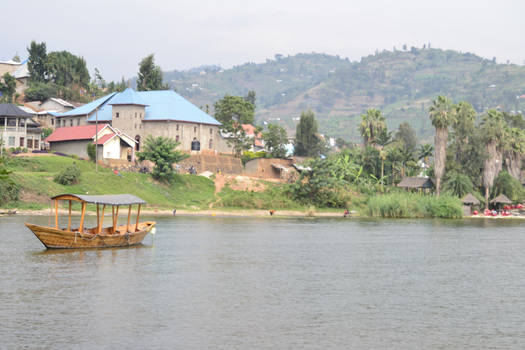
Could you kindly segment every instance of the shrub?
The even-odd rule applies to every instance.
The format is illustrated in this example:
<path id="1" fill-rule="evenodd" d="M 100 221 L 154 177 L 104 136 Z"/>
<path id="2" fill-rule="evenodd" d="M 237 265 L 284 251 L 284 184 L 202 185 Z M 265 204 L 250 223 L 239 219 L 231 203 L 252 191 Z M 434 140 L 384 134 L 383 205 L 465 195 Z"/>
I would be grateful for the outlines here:
<path id="1" fill-rule="evenodd" d="M 20 186 L 13 181 L 11 176 L 12 171 L 9 170 L 3 165 L 4 161 L 3 159 L 0 159 L 0 206 L 9 202 L 18 200 L 20 191 Z"/>
<path id="2" fill-rule="evenodd" d="M 469 193 L 474 192 L 474 187 L 470 179 L 467 175 L 454 171 L 447 175 L 443 185 L 443 189 L 458 197 L 462 198 Z"/>
<path id="3" fill-rule="evenodd" d="M 70 185 L 77 184 L 80 180 L 81 173 L 79 168 L 77 167 L 75 163 L 73 165 L 68 167 L 63 170 L 56 176 L 55 175 L 54 181 L 62 185 Z"/>
<path id="4" fill-rule="evenodd" d="M 94 162 L 96 161 L 96 147 L 94 143 L 88 143 L 87 146 L 87 153 L 91 161 Z"/>

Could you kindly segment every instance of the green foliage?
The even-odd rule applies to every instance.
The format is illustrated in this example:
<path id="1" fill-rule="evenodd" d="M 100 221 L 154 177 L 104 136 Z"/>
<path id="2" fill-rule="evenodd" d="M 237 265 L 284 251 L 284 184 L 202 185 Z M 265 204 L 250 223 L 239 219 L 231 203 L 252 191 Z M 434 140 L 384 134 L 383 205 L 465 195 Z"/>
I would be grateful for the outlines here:
<path id="1" fill-rule="evenodd" d="M 88 88 L 90 81 L 89 73 L 87 69 L 85 60 L 81 57 L 79 57 L 67 51 L 61 51 L 57 52 L 52 52 L 47 55 L 46 64 L 45 64 L 47 76 L 45 81 L 50 82 L 62 87 L 68 87 L 74 85 L 79 87 Z"/>
<path id="2" fill-rule="evenodd" d="M 137 90 L 141 91 L 160 90 L 168 88 L 163 85 L 163 80 L 161 68 L 155 64 L 154 59 L 154 54 L 150 54 L 142 60 L 139 64 L 139 69 L 137 83 Z"/>
<path id="3" fill-rule="evenodd" d="M 246 99 L 240 96 L 233 96 L 226 94 L 223 98 L 214 103 L 215 118 L 222 123 L 225 128 L 235 123 L 244 124 L 253 124 L 254 122 L 255 105 L 248 99 Z"/>
<path id="4" fill-rule="evenodd" d="M 81 174 L 81 172 L 75 162 L 71 165 L 64 169 L 54 177 L 54 181 L 59 184 L 64 185 L 73 185 L 79 183 Z"/>
<path id="5" fill-rule="evenodd" d="M 295 155 L 312 157 L 318 156 L 325 151 L 325 146 L 323 141 L 318 133 L 318 126 L 313 112 L 309 111 L 305 112 L 303 111 L 300 116 L 300 120 L 296 128 L 295 149 Z"/>
<path id="6" fill-rule="evenodd" d="M 29 54 L 28 63 L 29 77 L 30 83 L 42 83 L 46 82 L 46 77 L 47 69 L 46 64 L 47 60 L 46 45 L 45 41 L 39 44 L 34 41 L 32 41 L 27 49 Z"/>
<path id="7" fill-rule="evenodd" d="M 1 99 L 9 103 L 12 102 L 14 94 L 15 94 L 16 90 L 16 81 L 15 77 L 8 73 L 5 73 L 0 81 L 0 91 L 2 95 Z"/>
<path id="8" fill-rule="evenodd" d="M 414 130 L 408 122 L 404 122 L 400 124 L 395 136 L 396 140 L 402 144 L 404 148 L 412 152 L 414 152 L 416 148 L 418 141 L 417 137 Z"/>
<path id="9" fill-rule="evenodd" d="M 152 161 L 155 165 L 152 173 L 152 177 L 160 181 L 167 182 L 173 181 L 174 171 L 172 165 L 179 162 L 188 157 L 188 155 L 174 149 L 180 144 L 171 138 L 159 137 L 154 138 L 149 134 L 145 141 L 142 151 L 137 153 L 137 156 L 140 161 L 145 160 Z"/>
<path id="10" fill-rule="evenodd" d="M 43 140 L 44 139 L 46 138 L 53 133 L 54 129 L 52 128 L 42 128 L 42 132 L 41 136 Z"/>
<path id="11" fill-rule="evenodd" d="M 253 159 L 262 158 L 266 158 L 268 155 L 266 151 L 260 151 L 256 152 L 250 151 L 244 151 L 242 156 L 241 159 L 243 163 L 244 164 L 249 161 Z"/>
<path id="12" fill-rule="evenodd" d="M 454 171 L 447 174 L 443 185 L 443 189 L 451 194 L 460 198 L 464 197 L 466 194 L 474 192 L 474 187 L 471 180 L 467 175 Z"/>
<path id="13" fill-rule="evenodd" d="M 359 125 L 359 130 L 364 141 L 365 145 L 372 145 L 377 143 L 377 137 L 384 132 L 382 131 L 386 129 L 386 120 L 381 111 L 374 109 L 368 109 L 365 114 L 361 114 L 361 122 Z"/>
<path id="14" fill-rule="evenodd" d="M 263 133 L 262 137 L 265 142 L 265 146 L 270 152 L 272 157 L 277 158 L 284 158 L 286 155 L 286 147 L 285 147 L 288 142 L 286 130 L 282 127 L 274 124 L 269 124 L 267 132 Z"/>
<path id="15" fill-rule="evenodd" d="M 88 143 L 86 147 L 87 147 L 87 153 L 89 157 L 92 162 L 96 162 L 96 145 L 93 143 Z"/>
<path id="16" fill-rule="evenodd" d="M 446 195 L 439 196 L 414 194 L 402 192 L 388 194 L 375 196 L 370 197 L 367 206 L 367 214 L 372 217 L 395 218 L 458 218 L 462 217 L 462 204 L 458 198 Z"/>
<path id="17" fill-rule="evenodd" d="M 431 121 L 433 126 L 437 128 L 447 128 L 455 122 L 456 111 L 455 107 L 449 99 L 443 95 L 439 95 L 432 103 L 431 107 L 429 109 L 429 113 Z"/>
<path id="18" fill-rule="evenodd" d="M 501 171 L 497 177 L 494 183 L 493 192 L 494 197 L 500 194 L 504 194 L 511 200 L 514 202 L 520 202 L 525 199 L 525 191 L 520 181 L 511 176 L 507 171 Z"/>
<path id="19" fill-rule="evenodd" d="M 12 171 L 8 169 L 5 165 L 5 156 L 0 159 L 0 205 L 4 205 L 10 202 L 18 200 L 20 191 L 20 187 L 11 177 Z"/>
<path id="20" fill-rule="evenodd" d="M 353 180 L 359 179 L 362 169 L 356 169 L 350 161 L 343 160 L 339 163 L 334 159 L 326 159 L 315 158 L 307 164 L 311 169 L 311 171 L 303 171 L 297 181 L 290 185 L 289 191 L 292 197 L 303 204 L 313 204 L 319 207 L 344 208 L 351 200 L 351 192 L 350 183 L 346 180 L 353 177 Z"/>
<path id="21" fill-rule="evenodd" d="M 235 191 L 227 187 L 224 188 L 219 195 L 219 201 L 213 206 L 231 208 L 254 209 L 286 209 L 299 208 L 301 205 L 290 198 L 287 194 L 287 189 L 285 185 L 279 184 L 268 184 L 267 188 L 263 192 L 247 191 Z"/>
<path id="22" fill-rule="evenodd" d="M 26 101 L 43 101 L 58 94 L 58 89 L 56 85 L 52 83 L 36 82 L 31 82 L 28 89 L 24 91 Z"/>

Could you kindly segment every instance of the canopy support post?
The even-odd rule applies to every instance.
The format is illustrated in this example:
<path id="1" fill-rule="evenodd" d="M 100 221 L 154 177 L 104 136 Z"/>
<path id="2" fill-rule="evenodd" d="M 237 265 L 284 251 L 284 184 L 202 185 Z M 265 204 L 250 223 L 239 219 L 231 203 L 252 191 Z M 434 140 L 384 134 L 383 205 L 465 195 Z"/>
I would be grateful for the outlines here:
<path id="1" fill-rule="evenodd" d="M 96 206 L 97 212 L 97 225 L 95 231 L 95 233 L 98 233 L 99 229 L 100 220 L 99 209 L 99 205 L 98 202 Z"/>
<path id="2" fill-rule="evenodd" d="M 79 231 L 81 233 L 83 233 L 84 225 L 84 219 L 85 215 L 86 203 L 84 202 L 82 202 L 82 206 L 81 217 Z"/>
<path id="3" fill-rule="evenodd" d="M 102 208 L 100 222 L 98 227 L 97 234 L 100 234 L 103 226 L 104 214 L 104 210 L 105 212 L 106 205 L 104 204 Z"/>
<path id="4" fill-rule="evenodd" d="M 113 233 L 115 234 L 116 232 L 118 217 L 119 206 L 117 204 L 116 209 L 116 213 L 115 210 L 115 206 L 112 206 L 113 212 Z"/>
<path id="5" fill-rule="evenodd" d="M 73 201 L 69 200 L 69 208 L 68 225 L 67 230 L 70 231 L 71 231 L 71 223 L 72 207 L 72 202 Z"/>
<path id="6" fill-rule="evenodd" d="M 130 219 L 131 213 L 132 205 L 129 205 L 128 214 L 127 221 L 126 232 L 129 232 Z"/>
<path id="7" fill-rule="evenodd" d="M 59 200 L 55 199 L 55 228 L 58 229 L 58 201 Z"/>
<path id="8" fill-rule="evenodd" d="M 135 231 L 136 232 L 138 228 L 140 214 L 141 208 L 141 204 L 139 204 L 138 207 L 138 211 L 136 220 Z"/>

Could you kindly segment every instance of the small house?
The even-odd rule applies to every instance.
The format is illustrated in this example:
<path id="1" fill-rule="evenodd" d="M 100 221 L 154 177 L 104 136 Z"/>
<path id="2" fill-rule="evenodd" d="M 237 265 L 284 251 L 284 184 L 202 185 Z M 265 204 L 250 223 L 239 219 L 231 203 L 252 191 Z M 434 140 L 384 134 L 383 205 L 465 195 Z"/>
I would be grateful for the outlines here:
<path id="1" fill-rule="evenodd" d="M 461 197 L 461 201 L 463 205 L 463 211 L 464 215 L 468 216 L 472 215 L 472 210 L 473 206 L 479 206 L 480 202 L 475 196 L 470 193 L 469 193 L 462 198 Z"/>
<path id="2" fill-rule="evenodd" d="M 435 187 L 434 182 L 431 178 L 425 177 L 404 177 L 397 185 L 397 187 L 403 188 L 407 190 L 417 190 L 420 192 L 429 192 Z"/>
<path id="3" fill-rule="evenodd" d="M 109 165 L 119 165 L 130 162 L 134 162 L 135 158 L 135 141 L 129 136 L 117 129 L 112 127 L 108 124 L 103 124 L 99 125 L 89 125 L 69 127 L 63 127 L 55 130 L 45 141 L 49 143 L 51 152 L 58 152 L 77 156 L 85 159 L 89 159 L 87 148 L 89 143 L 97 144 L 97 156 L 99 161 Z"/>
<path id="4" fill-rule="evenodd" d="M 13 104 L 0 104 L 0 148 L 26 148 L 29 150 L 39 150 L 42 130 L 41 129 L 41 125 L 32 119 L 33 115 L 25 111 L 19 107 Z"/>

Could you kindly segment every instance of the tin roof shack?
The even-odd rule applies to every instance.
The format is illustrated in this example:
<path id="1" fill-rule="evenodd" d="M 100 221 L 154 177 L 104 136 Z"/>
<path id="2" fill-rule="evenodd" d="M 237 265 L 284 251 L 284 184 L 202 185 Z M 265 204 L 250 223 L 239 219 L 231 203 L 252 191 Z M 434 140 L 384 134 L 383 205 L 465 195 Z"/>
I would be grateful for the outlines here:
<path id="1" fill-rule="evenodd" d="M 96 143 L 97 147 L 97 156 L 99 161 L 107 165 L 113 166 L 122 165 L 125 163 L 133 162 L 135 158 L 135 141 L 131 137 L 112 127 L 108 124 L 102 124 L 98 126 L 98 134 L 96 125 L 89 125 L 74 127 L 65 127 L 55 130 L 45 141 L 49 143 L 51 151 L 75 155 L 81 158 L 88 159 L 87 145 L 91 143 Z"/>
<path id="2" fill-rule="evenodd" d="M 501 194 L 499 195 L 490 201 L 490 205 L 491 203 L 495 208 L 499 210 L 503 206 L 508 204 L 512 204 L 512 202 L 508 197 L 503 194 Z"/>
<path id="3" fill-rule="evenodd" d="M 0 148 L 26 148 L 29 150 L 39 150 L 42 131 L 39 124 L 32 119 L 32 114 L 26 112 L 14 104 L 0 104 Z"/>
<path id="4" fill-rule="evenodd" d="M 428 193 L 433 190 L 435 186 L 434 182 L 431 178 L 423 177 L 404 177 L 401 181 L 397 186 L 398 187 L 406 189 L 408 191 L 412 191 L 416 190 L 421 193 L 422 192 Z"/>
<path id="5" fill-rule="evenodd" d="M 468 216 L 472 215 L 472 207 L 475 206 L 479 206 L 480 202 L 475 196 L 470 193 L 466 194 L 461 200 L 461 201 L 463 205 L 463 215 Z"/>

